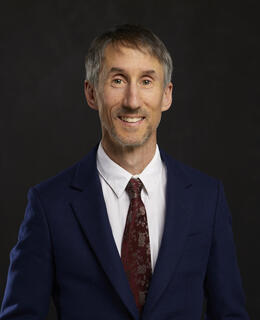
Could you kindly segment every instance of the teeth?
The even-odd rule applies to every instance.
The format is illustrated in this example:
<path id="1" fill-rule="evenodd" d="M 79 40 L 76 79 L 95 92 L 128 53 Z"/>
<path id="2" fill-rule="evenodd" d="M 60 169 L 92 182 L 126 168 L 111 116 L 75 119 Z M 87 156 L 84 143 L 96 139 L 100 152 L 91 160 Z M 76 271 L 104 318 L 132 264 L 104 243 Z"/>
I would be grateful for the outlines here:
<path id="1" fill-rule="evenodd" d="M 142 118 L 143 117 L 138 118 L 134 118 L 120 117 L 123 121 L 127 122 L 131 122 L 132 123 L 140 121 Z"/>

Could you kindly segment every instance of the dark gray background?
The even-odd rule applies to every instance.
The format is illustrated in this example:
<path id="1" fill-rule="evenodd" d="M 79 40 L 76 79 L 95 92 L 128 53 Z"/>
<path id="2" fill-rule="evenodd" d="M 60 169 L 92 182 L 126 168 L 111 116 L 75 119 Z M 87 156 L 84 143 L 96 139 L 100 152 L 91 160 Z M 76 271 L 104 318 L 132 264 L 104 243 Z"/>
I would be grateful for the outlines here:
<path id="1" fill-rule="evenodd" d="M 73 164 L 87 153 L 101 138 L 97 113 L 86 105 L 83 91 L 84 69 L 84 56 L 92 38 L 107 28 L 119 23 L 141 23 L 150 28 L 163 39 L 173 56 L 175 67 L 173 79 L 175 88 L 173 108 L 164 113 L 159 130 L 159 145 L 177 159 L 222 180 L 233 217 L 233 227 L 238 257 L 249 313 L 253 319 L 260 319 L 259 262 L 259 208 L 257 198 L 259 194 L 259 145 L 260 141 L 259 128 L 260 115 L 257 94 L 259 73 L 256 69 L 259 51 L 257 32 L 258 9 L 255 1 L 222 1 L 93 1 L 51 0 L 37 1 L 33 0 L 15 1 L 1 1 L 0 33 L 1 95 L 0 128 L 1 152 L 0 162 L 1 170 L 0 232 L 1 254 L 0 302 L 3 295 L 9 262 L 9 252 L 16 242 L 18 229 L 23 217 L 26 204 L 26 194 L 29 187 Z M 51 305 L 49 319 L 55 319 L 54 309 Z"/>

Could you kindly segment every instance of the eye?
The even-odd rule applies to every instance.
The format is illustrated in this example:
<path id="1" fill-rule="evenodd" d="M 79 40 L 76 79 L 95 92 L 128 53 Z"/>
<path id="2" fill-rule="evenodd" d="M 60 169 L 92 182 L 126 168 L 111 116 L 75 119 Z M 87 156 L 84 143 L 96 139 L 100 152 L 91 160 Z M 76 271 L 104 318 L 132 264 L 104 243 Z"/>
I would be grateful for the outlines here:
<path id="1" fill-rule="evenodd" d="M 151 87 L 152 83 L 152 81 L 148 79 L 143 79 L 142 81 L 142 85 L 145 87 Z"/>
<path id="2" fill-rule="evenodd" d="M 116 84 L 121 84 L 122 83 L 122 79 L 115 79 L 112 81 Z"/>
<path id="3" fill-rule="evenodd" d="M 124 80 L 120 78 L 116 78 L 112 79 L 112 86 L 117 88 L 120 87 L 124 86 Z"/>

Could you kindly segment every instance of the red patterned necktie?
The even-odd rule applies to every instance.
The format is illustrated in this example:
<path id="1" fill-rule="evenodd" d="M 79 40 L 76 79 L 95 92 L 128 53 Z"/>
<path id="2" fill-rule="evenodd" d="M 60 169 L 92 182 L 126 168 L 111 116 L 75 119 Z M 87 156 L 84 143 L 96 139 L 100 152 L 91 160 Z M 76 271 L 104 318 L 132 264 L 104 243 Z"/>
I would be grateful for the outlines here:
<path id="1" fill-rule="evenodd" d="M 151 262 L 149 235 L 146 212 L 145 207 L 141 199 L 141 190 L 143 186 L 142 182 L 138 179 L 131 178 L 127 186 L 126 190 L 130 198 L 130 203 L 123 237 L 121 251 L 121 259 L 133 294 L 139 311 L 141 312 L 145 301 L 149 286 L 149 283 L 152 275 Z"/>

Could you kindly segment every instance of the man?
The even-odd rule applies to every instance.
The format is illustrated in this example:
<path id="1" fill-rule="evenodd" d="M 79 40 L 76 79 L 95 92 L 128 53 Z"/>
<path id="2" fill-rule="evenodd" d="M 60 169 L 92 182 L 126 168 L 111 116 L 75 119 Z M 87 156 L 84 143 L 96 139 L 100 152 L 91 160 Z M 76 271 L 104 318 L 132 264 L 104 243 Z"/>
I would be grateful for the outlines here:
<path id="1" fill-rule="evenodd" d="M 101 143 L 77 164 L 54 177 L 30 189 L 25 217 L 19 232 L 18 242 L 10 254 L 10 266 L 0 319 L 43 319 L 47 314 L 51 295 L 57 309 L 58 318 L 63 320 L 92 319 L 140 319 L 159 320 L 170 319 L 195 320 L 201 317 L 204 295 L 207 300 L 206 320 L 249 319 L 244 304 L 244 297 L 236 257 L 231 225 L 231 218 L 220 182 L 178 162 L 158 148 L 156 135 L 162 112 L 171 107 L 173 86 L 171 82 L 172 62 L 169 54 L 163 43 L 150 31 L 138 26 L 123 25 L 98 37 L 93 42 L 86 58 L 86 71 L 85 92 L 88 105 L 99 112 L 102 131 Z"/>

